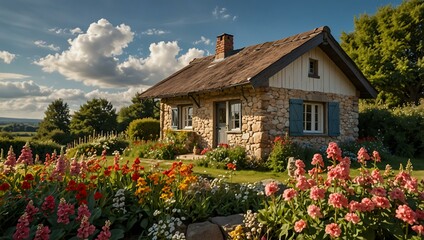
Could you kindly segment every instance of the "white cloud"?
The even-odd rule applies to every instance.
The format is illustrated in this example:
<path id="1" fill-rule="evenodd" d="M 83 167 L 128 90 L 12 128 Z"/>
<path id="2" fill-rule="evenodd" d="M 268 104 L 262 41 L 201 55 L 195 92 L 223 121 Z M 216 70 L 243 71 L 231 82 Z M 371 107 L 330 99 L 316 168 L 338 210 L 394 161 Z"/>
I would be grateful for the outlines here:
<path id="1" fill-rule="evenodd" d="M 152 28 L 153 29 L 149 29 L 141 33 L 144 35 L 161 35 L 169 33 L 169 31 L 165 31 L 160 29 Z"/>
<path id="2" fill-rule="evenodd" d="M 20 79 L 28 78 L 29 76 L 21 74 L 11 73 L 6 73 L 0 72 L 0 80 L 5 80 L 5 79 L 9 80 Z"/>
<path id="3" fill-rule="evenodd" d="M 205 45 L 210 45 L 212 44 L 211 40 L 203 36 L 201 36 L 200 40 L 195 41 L 194 44 L 196 45 L 202 43 Z"/>
<path id="4" fill-rule="evenodd" d="M 212 14 L 215 18 L 220 19 L 229 20 L 227 19 L 232 19 L 232 21 L 235 21 L 237 18 L 238 17 L 234 15 L 234 16 L 229 13 L 226 7 L 219 8 L 217 5 L 214 10 L 213 9 Z"/>
<path id="5" fill-rule="evenodd" d="M 14 59 L 16 56 L 16 55 L 11 53 L 7 51 L 0 51 L 0 59 L 2 59 L 6 64 L 10 64 Z"/>
<path id="6" fill-rule="evenodd" d="M 46 87 L 41 87 L 30 80 L 31 81 L 13 82 L 9 81 L 5 82 L 0 82 L 0 98 L 16 98 L 28 96 L 45 96 L 50 94 L 52 92 Z"/>
<path id="7" fill-rule="evenodd" d="M 125 61 L 120 62 L 117 58 L 133 39 L 134 35 L 129 26 L 122 24 L 115 27 L 105 19 L 100 19 L 99 21 L 90 25 L 86 33 L 78 35 L 76 38 L 68 40 L 70 46 L 68 50 L 41 58 L 34 63 L 41 66 L 45 72 L 58 72 L 63 75 L 68 79 L 82 82 L 87 85 L 91 86 L 106 87 L 146 85 L 152 85 L 167 76 L 188 64 L 194 58 L 204 56 L 204 51 L 196 49 L 190 49 L 184 54 L 177 58 L 180 50 L 177 41 L 153 43 L 149 46 L 150 54 L 147 58 L 138 58 L 130 55 Z"/>
<path id="8" fill-rule="evenodd" d="M 74 35 L 83 33 L 83 31 L 79 28 L 73 28 L 75 29 L 70 29 L 71 34 L 73 34 Z"/>
<path id="9" fill-rule="evenodd" d="M 78 27 L 73 29 L 63 28 L 51 28 L 47 30 L 50 32 L 52 32 L 59 35 L 74 35 L 79 34 L 84 32 L 79 28 Z"/>
<path id="10" fill-rule="evenodd" d="M 34 44 L 39 47 L 44 48 L 46 48 L 53 51 L 59 51 L 60 49 L 60 47 L 56 46 L 53 44 L 47 44 L 45 41 L 39 40 L 35 41 L 34 40 Z"/>

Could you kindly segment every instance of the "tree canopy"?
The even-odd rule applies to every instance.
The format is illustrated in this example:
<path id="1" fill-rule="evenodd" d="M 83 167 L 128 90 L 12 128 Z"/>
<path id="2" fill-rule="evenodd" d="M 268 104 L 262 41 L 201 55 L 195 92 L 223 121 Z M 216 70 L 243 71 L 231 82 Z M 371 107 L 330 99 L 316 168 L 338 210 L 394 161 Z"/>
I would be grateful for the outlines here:
<path id="1" fill-rule="evenodd" d="M 44 138 L 51 139 L 59 143 L 64 144 L 70 138 L 64 138 L 64 136 L 69 136 L 70 130 L 69 126 L 70 124 L 70 112 L 68 104 L 61 99 L 58 99 L 49 104 L 46 111 L 44 119 L 40 122 L 36 138 L 42 139 Z"/>
<path id="2" fill-rule="evenodd" d="M 159 119 L 158 107 L 156 102 L 152 99 L 140 99 L 140 93 L 136 93 L 136 94 L 132 99 L 132 104 L 126 107 L 121 108 L 119 112 L 118 111 L 118 115 L 117 122 L 118 120 L 119 131 L 124 131 L 133 120 L 144 118 L 152 118 Z"/>
<path id="3" fill-rule="evenodd" d="M 350 33 L 342 33 L 341 40 L 341 46 L 355 62 L 372 84 L 379 92 L 378 101 L 394 106 L 406 103 L 412 103 L 419 104 L 420 98 L 424 97 L 424 0 L 412 0 L 410 1 L 405 1 L 397 7 L 393 7 L 390 5 L 380 8 L 375 15 L 362 14 L 359 18 L 354 18 L 354 31 Z"/>
<path id="4" fill-rule="evenodd" d="M 77 112 L 75 112 L 72 118 L 70 126 L 71 132 L 76 137 L 89 135 L 94 133 L 94 131 L 98 133 L 103 132 L 115 131 L 117 124 L 117 117 L 116 110 L 114 109 L 112 104 L 105 99 L 99 98 L 101 99 L 95 98 L 82 105 Z"/>

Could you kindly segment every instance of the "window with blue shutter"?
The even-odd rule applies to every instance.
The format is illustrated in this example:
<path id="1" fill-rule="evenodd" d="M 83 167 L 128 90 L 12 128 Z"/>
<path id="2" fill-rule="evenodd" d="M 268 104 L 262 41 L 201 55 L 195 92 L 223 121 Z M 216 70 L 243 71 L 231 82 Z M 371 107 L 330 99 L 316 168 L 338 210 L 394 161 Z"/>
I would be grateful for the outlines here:
<path id="1" fill-rule="evenodd" d="M 303 100 L 299 99 L 290 99 L 289 104 L 289 130 L 290 136 L 302 136 L 303 134 Z"/>
<path id="2" fill-rule="evenodd" d="M 340 134 L 340 114 L 339 103 L 337 102 L 329 102 L 328 105 L 328 135 L 331 136 L 339 136 Z"/>

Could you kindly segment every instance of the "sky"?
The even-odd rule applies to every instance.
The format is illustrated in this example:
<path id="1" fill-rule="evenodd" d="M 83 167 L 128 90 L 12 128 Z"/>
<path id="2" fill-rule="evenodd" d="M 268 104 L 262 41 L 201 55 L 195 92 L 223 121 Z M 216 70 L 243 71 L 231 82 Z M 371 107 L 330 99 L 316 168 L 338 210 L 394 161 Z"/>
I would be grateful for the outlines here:
<path id="1" fill-rule="evenodd" d="M 273 1 L 245 0 L 216 1 L 208 0 L 89 0 L 0 0 L 0 117 L 29 118 L 43 119 L 47 106 L 55 100 L 61 98 L 67 103 L 72 113 L 89 100 L 95 98 L 104 98 L 111 102 L 118 112 L 122 106 L 128 106 L 137 92 L 141 92 L 188 64 L 192 59 L 214 54 L 216 37 L 224 32 L 234 35 L 234 48 L 236 49 L 264 42 L 277 40 L 322 26 L 329 26 L 332 34 L 339 42 L 342 32 L 352 32 L 354 28 L 354 18 L 364 14 L 374 15 L 379 7 L 387 5 L 398 6 L 402 0 L 278 0 Z"/>

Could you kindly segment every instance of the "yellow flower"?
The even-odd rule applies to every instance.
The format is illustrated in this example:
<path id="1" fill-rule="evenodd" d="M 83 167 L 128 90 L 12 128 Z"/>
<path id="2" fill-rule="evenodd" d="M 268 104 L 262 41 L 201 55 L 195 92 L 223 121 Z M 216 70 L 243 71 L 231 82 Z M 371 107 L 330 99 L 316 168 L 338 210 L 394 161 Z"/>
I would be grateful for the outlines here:
<path id="1" fill-rule="evenodd" d="M 154 185 L 157 185 L 159 182 L 159 173 L 152 173 L 154 174 L 150 174 L 148 177 L 152 182 L 153 180 Z"/>
<path id="2" fill-rule="evenodd" d="M 244 236 L 245 238 L 244 230 L 243 232 L 243 227 L 241 225 L 237 225 L 235 229 L 229 233 L 230 237 L 232 238 L 230 239 L 243 239 Z"/>

